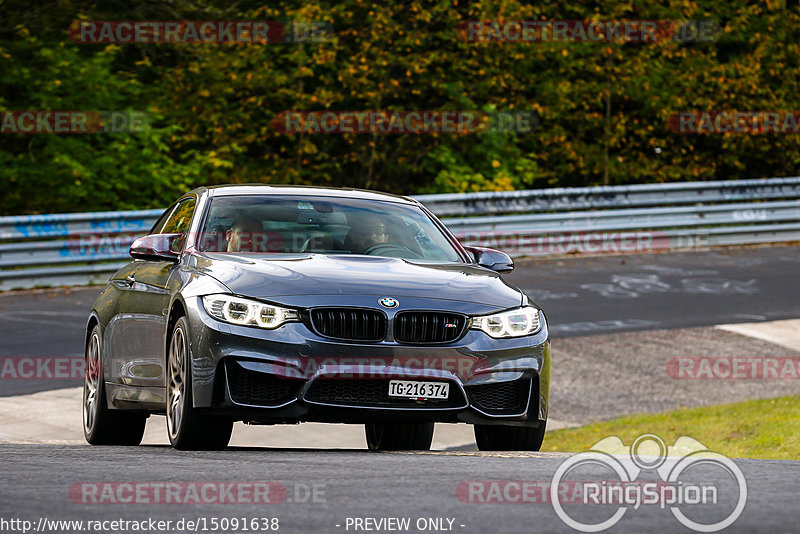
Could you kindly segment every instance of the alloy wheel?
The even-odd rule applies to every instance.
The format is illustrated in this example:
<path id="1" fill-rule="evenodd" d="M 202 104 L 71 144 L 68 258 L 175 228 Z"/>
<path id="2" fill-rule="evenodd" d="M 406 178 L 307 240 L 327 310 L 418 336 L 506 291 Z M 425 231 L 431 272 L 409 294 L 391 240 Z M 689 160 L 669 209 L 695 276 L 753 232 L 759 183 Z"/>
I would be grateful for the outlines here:
<path id="1" fill-rule="evenodd" d="M 91 335 L 85 364 L 83 402 L 83 420 L 84 428 L 87 433 L 91 432 L 94 427 L 98 409 L 97 403 L 101 400 L 98 398 L 100 375 L 100 360 L 99 339 L 96 332 Z"/>
<path id="2" fill-rule="evenodd" d="M 169 378 L 168 399 L 167 420 L 169 433 L 174 438 L 177 436 L 181 423 L 184 411 L 186 360 L 186 341 L 183 329 L 180 326 L 175 329 L 170 346 L 169 359 Z"/>

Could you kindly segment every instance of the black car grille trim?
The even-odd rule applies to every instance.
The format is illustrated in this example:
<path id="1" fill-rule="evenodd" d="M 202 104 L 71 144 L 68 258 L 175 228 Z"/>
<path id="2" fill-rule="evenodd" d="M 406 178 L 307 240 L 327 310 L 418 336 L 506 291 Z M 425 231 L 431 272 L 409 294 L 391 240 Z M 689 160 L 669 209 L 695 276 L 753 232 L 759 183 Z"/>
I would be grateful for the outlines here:
<path id="1" fill-rule="evenodd" d="M 532 381 L 529 376 L 518 380 L 471 386 L 466 387 L 473 408 L 487 415 L 506 416 L 521 415 L 526 411 L 532 391 Z"/>
<path id="2" fill-rule="evenodd" d="M 313 330 L 324 337 L 350 341 L 369 341 L 374 342 L 384 340 L 386 333 L 387 318 L 385 314 L 377 310 L 354 308 L 318 308 L 311 310 L 309 315 Z"/>
<path id="3" fill-rule="evenodd" d="M 298 393 L 304 381 L 294 379 L 282 378 L 269 374 L 246 369 L 234 361 L 225 361 L 225 370 L 226 382 L 231 401 L 238 405 L 260 407 L 282 407 L 296 400 Z"/>
<path id="4" fill-rule="evenodd" d="M 422 401 L 400 398 L 388 397 L 389 379 L 346 379 L 326 378 L 322 377 L 314 380 L 310 385 L 303 397 L 303 401 L 313 404 L 341 407 L 397 410 L 418 409 L 423 410 L 462 409 L 468 407 L 468 403 L 463 388 L 458 384 L 452 381 L 448 381 L 450 385 L 448 399 L 433 399 Z"/>
<path id="5" fill-rule="evenodd" d="M 447 343 L 457 340 L 464 332 L 467 322 L 467 317 L 460 314 L 431 311 L 404 311 L 398 313 L 394 319 L 394 339 L 400 343 L 421 344 L 434 344 Z"/>

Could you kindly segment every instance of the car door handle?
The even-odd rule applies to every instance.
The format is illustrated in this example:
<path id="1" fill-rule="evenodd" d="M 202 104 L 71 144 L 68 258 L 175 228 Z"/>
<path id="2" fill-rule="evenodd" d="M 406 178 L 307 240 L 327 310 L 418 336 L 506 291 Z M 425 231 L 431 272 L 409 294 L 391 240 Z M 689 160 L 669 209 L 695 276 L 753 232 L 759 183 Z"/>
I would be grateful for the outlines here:
<path id="1" fill-rule="evenodd" d="M 130 275 L 125 278 L 126 283 L 130 286 L 132 286 L 136 283 L 135 278 L 133 275 Z"/>

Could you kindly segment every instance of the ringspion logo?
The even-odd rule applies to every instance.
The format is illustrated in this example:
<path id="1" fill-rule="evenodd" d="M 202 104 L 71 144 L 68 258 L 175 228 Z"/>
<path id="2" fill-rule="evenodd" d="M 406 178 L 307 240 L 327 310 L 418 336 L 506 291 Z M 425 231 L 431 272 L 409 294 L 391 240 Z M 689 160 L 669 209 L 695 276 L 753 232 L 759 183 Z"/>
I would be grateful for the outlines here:
<path id="1" fill-rule="evenodd" d="M 614 436 L 599 441 L 587 452 L 573 455 L 558 466 L 550 486 L 550 502 L 559 518 L 570 527 L 581 532 L 597 532 L 614 527 L 628 511 L 634 512 L 644 505 L 656 505 L 663 509 L 667 508 L 682 526 L 700 532 L 715 532 L 731 526 L 743 512 L 747 498 L 747 484 L 742 471 L 731 459 L 710 450 L 697 440 L 684 436 L 677 439 L 674 446 L 668 447 L 660 437 L 652 434 L 639 435 L 630 446 L 625 446 L 619 438 Z M 559 489 L 566 482 L 579 483 L 582 504 L 601 505 L 589 507 L 569 507 L 569 501 L 563 501 Z M 642 480 L 640 484 L 629 484 L 647 473 L 655 473 L 659 480 Z M 597 479 L 597 469 L 605 469 L 609 474 L 608 480 Z"/>

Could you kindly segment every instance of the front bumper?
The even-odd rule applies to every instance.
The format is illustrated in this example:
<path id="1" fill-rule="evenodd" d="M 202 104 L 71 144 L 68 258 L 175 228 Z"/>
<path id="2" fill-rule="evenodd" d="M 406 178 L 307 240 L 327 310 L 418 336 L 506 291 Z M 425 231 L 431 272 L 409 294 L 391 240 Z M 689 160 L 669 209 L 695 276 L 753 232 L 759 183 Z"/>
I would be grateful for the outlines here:
<path id="1" fill-rule="evenodd" d="M 320 336 L 303 323 L 290 323 L 274 330 L 237 326 L 218 321 L 207 314 L 198 297 L 185 302 L 191 330 L 193 404 L 210 412 L 253 423 L 291 423 L 305 421 L 356 423 L 395 421 L 423 421 L 536 426 L 547 417 L 550 369 L 550 347 L 547 322 L 542 316 L 542 329 L 536 334 L 522 338 L 494 339 L 477 330 L 469 330 L 453 343 L 434 345 L 411 345 L 388 341 L 369 343 L 333 340 Z M 393 379 L 450 383 L 449 397 L 441 400 L 417 400 L 388 397 L 388 382 Z"/>

